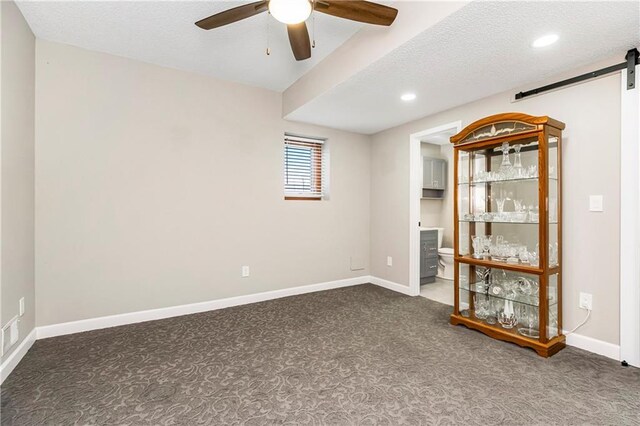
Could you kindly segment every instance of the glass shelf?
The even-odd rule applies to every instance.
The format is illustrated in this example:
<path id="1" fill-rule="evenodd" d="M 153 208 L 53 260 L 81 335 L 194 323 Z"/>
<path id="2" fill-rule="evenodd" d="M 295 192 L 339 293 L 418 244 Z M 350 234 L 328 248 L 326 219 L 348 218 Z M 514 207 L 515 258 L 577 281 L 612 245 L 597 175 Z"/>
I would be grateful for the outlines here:
<path id="1" fill-rule="evenodd" d="M 524 335 L 517 331 L 520 329 L 525 328 L 523 324 L 519 324 L 513 328 L 508 329 L 501 327 L 499 323 L 493 324 L 488 323 L 486 319 L 482 319 L 475 316 L 475 311 L 468 311 L 468 316 L 463 314 L 461 310 L 460 317 L 465 324 L 467 320 L 472 323 L 477 323 L 482 324 L 482 327 L 491 329 L 493 332 L 506 335 L 514 336 L 520 341 L 524 340 L 532 342 L 536 342 L 539 340 L 537 338 L 533 338 Z"/>
<path id="2" fill-rule="evenodd" d="M 538 307 L 539 305 L 539 295 L 528 295 L 518 292 L 518 290 L 512 291 L 506 291 L 503 289 L 501 294 L 494 294 L 486 283 L 482 282 L 475 282 L 470 285 L 465 282 L 460 282 L 460 290 L 464 290 L 473 293 L 485 295 L 496 300 L 508 300 L 517 303 L 529 306 Z M 556 294 L 548 294 L 549 306 L 557 304 Z"/>
<path id="3" fill-rule="evenodd" d="M 478 180 L 464 181 L 461 179 L 458 183 L 459 186 L 466 185 L 471 185 L 493 183 L 497 183 L 520 182 L 537 182 L 540 178 L 536 176 L 537 177 L 517 178 L 506 179 L 496 180 Z M 557 177 L 548 177 L 549 180 L 557 181 Z"/>
<path id="4" fill-rule="evenodd" d="M 492 258 L 482 258 L 478 259 L 469 255 L 456 256 L 455 260 L 466 264 L 490 268 L 494 268 L 533 274 L 540 274 L 544 271 L 538 266 L 533 266 L 527 263 L 509 263 L 490 259 Z"/>
<path id="5" fill-rule="evenodd" d="M 526 224 L 539 225 L 538 221 L 534 222 L 528 221 L 498 221 L 476 220 L 468 220 L 460 219 L 459 222 L 470 223 L 480 223 L 509 224 Z M 549 224 L 557 224 L 557 222 L 549 222 Z"/>

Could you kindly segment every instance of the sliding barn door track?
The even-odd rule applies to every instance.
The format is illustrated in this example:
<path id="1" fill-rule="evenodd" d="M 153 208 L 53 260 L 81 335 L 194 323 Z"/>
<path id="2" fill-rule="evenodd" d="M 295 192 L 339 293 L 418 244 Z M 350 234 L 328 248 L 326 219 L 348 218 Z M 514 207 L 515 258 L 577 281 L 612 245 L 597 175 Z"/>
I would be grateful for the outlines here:
<path id="1" fill-rule="evenodd" d="M 627 90 L 633 90 L 636 86 L 635 66 L 640 63 L 638 49 L 635 48 L 628 51 L 625 57 L 625 62 L 607 67 L 591 72 L 534 89 L 523 92 L 520 92 L 515 95 L 515 99 L 518 100 L 552 90 L 577 83 L 594 78 L 606 75 L 620 70 L 627 69 Z"/>

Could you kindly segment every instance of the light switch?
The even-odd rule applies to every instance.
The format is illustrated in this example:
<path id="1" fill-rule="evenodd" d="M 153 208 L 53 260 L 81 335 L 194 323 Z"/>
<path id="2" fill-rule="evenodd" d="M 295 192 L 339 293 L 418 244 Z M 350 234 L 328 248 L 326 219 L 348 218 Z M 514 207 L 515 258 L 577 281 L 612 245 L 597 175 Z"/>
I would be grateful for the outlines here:
<path id="1" fill-rule="evenodd" d="M 589 200 L 589 210 L 593 212 L 602 212 L 603 210 L 603 196 L 601 195 L 590 195 Z"/>
<path id="2" fill-rule="evenodd" d="M 18 323 L 17 319 L 11 323 L 10 328 L 10 345 L 14 345 L 18 341 L 19 337 L 19 332 Z"/>

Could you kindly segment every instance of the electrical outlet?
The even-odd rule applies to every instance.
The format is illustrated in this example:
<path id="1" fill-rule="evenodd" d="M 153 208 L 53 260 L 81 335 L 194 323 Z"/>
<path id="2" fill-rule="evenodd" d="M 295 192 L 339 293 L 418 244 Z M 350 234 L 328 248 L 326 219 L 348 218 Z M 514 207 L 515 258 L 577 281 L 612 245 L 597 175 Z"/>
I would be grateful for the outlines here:
<path id="1" fill-rule="evenodd" d="M 19 315 L 22 316 L 24 315 L 25 311 L 25 301 L 23 296 L 19 301 Z"/>
<path id="2" fill-rule="evenodd" d="M 10 346 L 12 346 L 17 343 L 19 339 L 19 335 L 18 320 L 16 319 L 15 321 L 11 323 L 10 330 Z"/>
<path id="3" fill-rule="evenodd" d="M 580 291 L 580 295 L 579 306 L 581 309 L 592 310 L 592 294 L 581 292 Z"/>
<path id="4" fill-rule="evenodd" d="M 241 276 L 244 278 L 249 277 L 250 275 L 250 270 L 249 266 L 242 266 Z"/>
<path id="5" fill-rule="evenodd" d="M 393 262 L 392 258 L 391 256 L 387 256 L 387 266 L 390 267 L 392 266 Z"/>

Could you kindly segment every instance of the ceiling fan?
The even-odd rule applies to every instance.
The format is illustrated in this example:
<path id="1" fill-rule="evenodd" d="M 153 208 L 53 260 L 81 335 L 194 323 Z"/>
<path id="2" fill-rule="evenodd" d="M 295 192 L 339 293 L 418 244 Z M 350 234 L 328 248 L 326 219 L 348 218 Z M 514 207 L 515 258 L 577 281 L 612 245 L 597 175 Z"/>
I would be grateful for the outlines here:
<path id="1" fill-rule="evenodd" d="M 311 47 L 308 30 L 305 22 L 314 11 L 320 12 L 337 17 L 370 24 L 389 26 L 393 23 L 398 13 L 397 9 L 363 0 L 261 0 L 227 10 L 213 15 L 198 21 L 194 24 L 206 31 L 245 19 L 268 10 L 275 19 L 287 25 L 287 29 L 290 43 L 295 59 L 299 61 L 311 58 Z"/>

